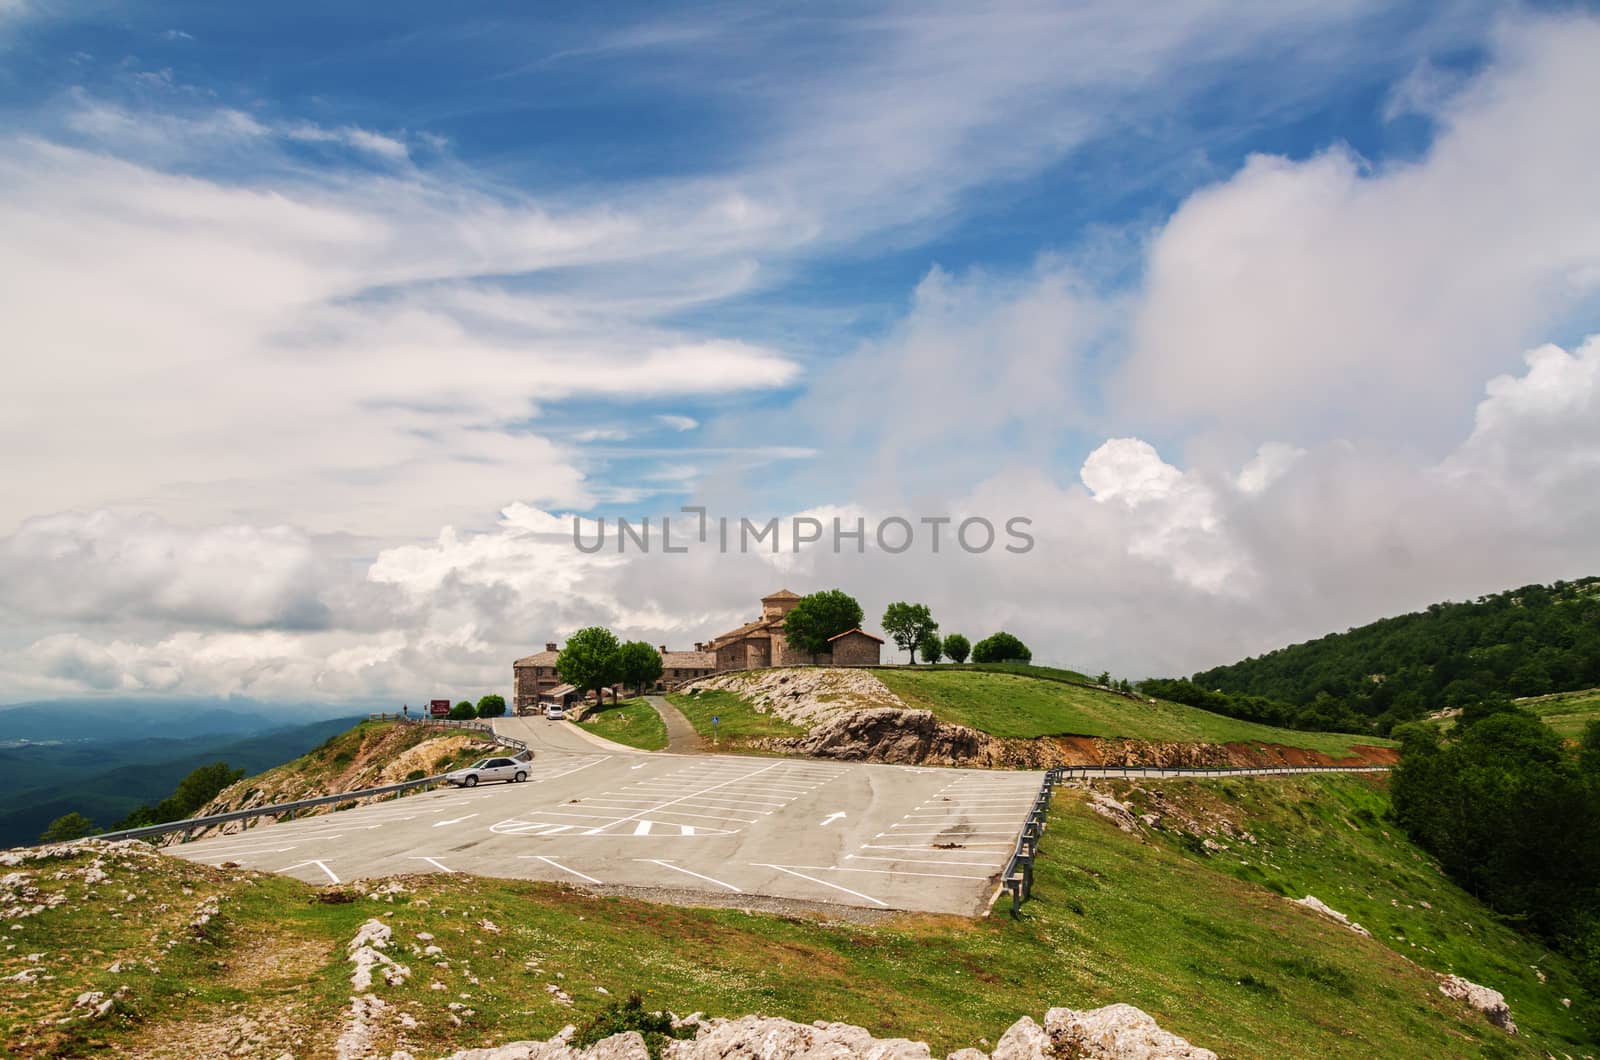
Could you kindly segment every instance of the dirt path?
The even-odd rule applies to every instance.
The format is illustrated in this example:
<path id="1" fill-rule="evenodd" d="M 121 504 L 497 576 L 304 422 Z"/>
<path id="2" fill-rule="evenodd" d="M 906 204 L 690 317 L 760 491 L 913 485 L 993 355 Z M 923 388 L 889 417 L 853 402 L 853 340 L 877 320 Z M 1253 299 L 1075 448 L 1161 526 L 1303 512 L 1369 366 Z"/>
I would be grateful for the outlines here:
<path id="1" fill-rule="evenodd" d="M 661 696 L 647 696 L 646 699 L 661 717 L 667 728 L 669 744 L 665 750 L 676 753 L 693 753 L 702 750 L 700 737 L 685 715 Z"/>

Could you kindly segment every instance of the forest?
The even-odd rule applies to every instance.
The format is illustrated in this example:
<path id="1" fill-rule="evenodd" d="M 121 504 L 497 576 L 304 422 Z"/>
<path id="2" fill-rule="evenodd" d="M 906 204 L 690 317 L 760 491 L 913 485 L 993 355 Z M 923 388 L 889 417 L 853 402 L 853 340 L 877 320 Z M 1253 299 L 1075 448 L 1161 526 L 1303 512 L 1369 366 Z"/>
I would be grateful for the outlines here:
<path id="1" fill-rule="evenodd" d="M 1154 679 L 1139 686 L 1147 693 L 1227 714 L 1296 727 L 1389 733 L 1395 725 L 1445 709 L 1600 686 L 1600 576 L 1527 586 L 1459 603 L 1447 602 L 1194 674 L 1191 681 Z"/>

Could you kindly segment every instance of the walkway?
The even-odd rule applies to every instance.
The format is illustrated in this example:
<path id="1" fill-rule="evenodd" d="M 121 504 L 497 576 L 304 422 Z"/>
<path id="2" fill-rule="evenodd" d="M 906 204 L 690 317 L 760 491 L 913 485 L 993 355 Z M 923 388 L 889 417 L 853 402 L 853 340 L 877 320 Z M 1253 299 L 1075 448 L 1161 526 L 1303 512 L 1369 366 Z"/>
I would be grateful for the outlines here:
<path id="1" fill-rule="evenodd" d="M 701 739 L 688 718 L 662 696 L 653 695 L 645 697 L 666 725 L 669 742 L 666 751 L 676 753 L 695 753 L 702 749 Z"/>

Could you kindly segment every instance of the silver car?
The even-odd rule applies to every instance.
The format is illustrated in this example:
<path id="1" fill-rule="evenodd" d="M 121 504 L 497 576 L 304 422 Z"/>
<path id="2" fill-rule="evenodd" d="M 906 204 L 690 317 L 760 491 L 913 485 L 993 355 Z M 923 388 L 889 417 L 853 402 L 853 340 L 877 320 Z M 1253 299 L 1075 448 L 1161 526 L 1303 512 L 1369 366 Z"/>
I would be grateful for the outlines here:
<path id="1" fill-rule="evenodd" d="M 463 787 L 474 787 L 481 781 L 500 781 L 520 783 L 528 779 L 529 761 L 508 757 L 492 757 L 483 759 L 468 766 L 444 775 L 442 779 L 447 783 Z"/>

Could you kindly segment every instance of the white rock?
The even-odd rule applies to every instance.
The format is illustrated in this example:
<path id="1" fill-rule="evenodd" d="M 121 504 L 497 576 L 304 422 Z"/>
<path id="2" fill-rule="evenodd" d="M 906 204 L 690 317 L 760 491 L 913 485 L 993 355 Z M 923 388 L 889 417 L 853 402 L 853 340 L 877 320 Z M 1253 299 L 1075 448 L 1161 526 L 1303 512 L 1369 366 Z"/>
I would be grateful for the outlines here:
<path id="1" fill-rule="evenodd" d="M 1053 1055 L 1049 1036 L 1041 1026 L 1029 1017 L 1023 1017 L 1005 1032 L 996 1043 L 991 1060 L 1045 1060 Z"/>
<path id="2" fill-rule="evenodd" d="M 925 1060 L 931 1056 L 927 1044 L 903 1039 L 877 1039 L 862 1028 L 840 1023 L 829 1023 L 819 1027 L 775 1018 L 746 1016 L 736 1020 L 713 1020 L 703 1024 L 695 1040 L 668 1042 L 663 1049 L 663 1060 L 733 1060 L 737 1058 L 759 1058 L 765 1060 L 828 1060 L 859 1057 L 865 1060 Z"/>
<path id="3" fill-rule="evenodd" d="M 1090 1011 L 1076 1011 L 1064 1008 L 1053 1008 L 1046 1013 L 1045 1026 L 1057 1055 L 1080 1057 L 1084 1060 L 1217 1060 L 1215 1053 L 1192 1045 L 1184 1039 L 1162 1029 L 1151 1016 L 1136 1007 L 1124 1004 L 1114 1004 Z"/>
<path id="4" fill-rule="evenodd" d="M 1491 1023 L 1513 1036 L 1518 1033 L 1503 995 L 1499 992 L 1454 975 L 1441 977 L 1440 989 L 1446 996 L 1462 1002 L 1483 1013 Z"/>
<path id="5" fill-rule="evenodd" d="M 1344 914 L 1332 909 L 1320 900 L 1308 894 L 1304 899 L 1296 900 L 1295 903 L 1312 910 L 1327 918 L 1337 922 L 1354 932 L 1368 938 L 1372 937 L 1369 931 L 1359 924 L 1352 921 Z"/>

